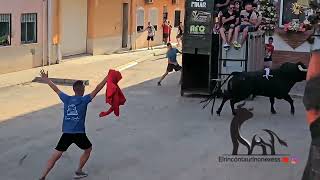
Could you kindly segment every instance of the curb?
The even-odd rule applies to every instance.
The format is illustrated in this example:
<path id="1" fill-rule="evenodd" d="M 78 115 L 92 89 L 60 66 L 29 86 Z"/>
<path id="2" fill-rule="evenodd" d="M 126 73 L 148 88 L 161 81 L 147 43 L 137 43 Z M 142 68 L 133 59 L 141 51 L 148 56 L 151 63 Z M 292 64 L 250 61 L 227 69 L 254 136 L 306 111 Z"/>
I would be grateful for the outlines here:
<path id="1" fill-rule="evenodd" d="M 123 54 L 130 53 L 139 52 L 148 51 L 148 49 L 146 48 L 141 48 L 143 49 L 129 50 L 119 50 L 112 53 L 109 53 L 112 54 Z M 163 45 L 160 45 L 158 46 L 153 47 L 154 51 L 156 49 L 163 49 L 167 47 Z M 109 54 L 105 54 L 108 55 L 109 55 Z"/>
<path id="2" fill-rule="evenodd" d="M 125 64 L 121 65 L 117 67 L 111 68 L 116 70 L 121 71 L 128 69 L 139 64 L 140 63 L 145 61 L 149 59 L 151 57 L 146 56 L 143 57 L 136 60 L 131 61 Z M 49 78 L 51 81 L 58 85 L 67 85 L 69 86 L 74 84 L 74 82 L 78 81 L 77 79 L 73 79 L 55 78 Z M 36 77 L 35 79 L 30 82 L 32 82 L 43 83 L 40 77 Z M 89 80 L 80 80 L 84 82 L 84 85 L 88 86 L 89 84 Z M 24 82 L 27 83 L 29 82 Z M 150 56 L 152 57 L 154 56 Z"/>
<path id="3" fill-rule="evenodd" d="M 150 55 L 143 56 L 135 60 L 129 62 L 125 64 L 121 65 L 117 67 L 113 67 L 110 69 L 116 69 L 122 71 L 136 65 L 137 64 L 141 62 L 143 62 L 153 57 L 154 54 L 152 53 L 148 54 Z M 13 83 L 0 85 L 0 88 L 3 88 L 15 86 L 24 84 L 34 82 L 42 83 L 40 77 L 38 76 L 37 78 L 36 74 L 38 74 L 39 73 L 34 73 L 36 75 L 25 79 L 25 80 Z M 54 78 L 49 78 L 55 83 L 61 85 L 71 85 L 77 80 L 75 79 Z M 89 80 L 83 80 L 85 84 L 85 85 L 89 85 Z M 37 67 L 35 68 L 31 68 L 34 69 L 38 69 L 42 67 Z M 55 65 L 60 65 L 58 64 L 52 64 Z M 29 70 L 31 70 L 30 68 Z M 16 73 L 15 71 L 14 73 Z"/>
<path id="4" fill-rule="evenodd" d="M 72 85 L 77 81 L 79 80 L 75 79 L 70 79 L 54 78 L 48 78 L 54 83 L 60 85 Z M 40 77 L 37 77 L 33 80 L 31 81 L 34 82 L 43 83 Z M 80 80 L 83 81 L 85 86 L 88 86 L 89 84 L 89 80 Z"/>

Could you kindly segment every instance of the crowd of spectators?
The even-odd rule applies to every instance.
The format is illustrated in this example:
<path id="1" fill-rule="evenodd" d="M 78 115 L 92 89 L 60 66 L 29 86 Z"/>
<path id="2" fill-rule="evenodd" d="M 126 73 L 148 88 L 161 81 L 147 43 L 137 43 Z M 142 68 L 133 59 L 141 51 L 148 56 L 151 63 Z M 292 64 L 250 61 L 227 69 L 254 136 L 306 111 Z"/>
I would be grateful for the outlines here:
<path id="1" fill-rule="evenodd" d="M 259 30 L 260 25 L 262 20 L 262 17 L 258 10 L 257 0 L 217 0 L 215 6 L 218 12 L 219 22 L 219 31 L 224 43 L 223 47 L 225 50 L 229 50 L 232 44 L 235 49 L 240 49 L 246 40 L 249 32 L 253 32 Z M 240 41 L 239 37 L 240 32 L 242 32 L 242 37 Z"/>

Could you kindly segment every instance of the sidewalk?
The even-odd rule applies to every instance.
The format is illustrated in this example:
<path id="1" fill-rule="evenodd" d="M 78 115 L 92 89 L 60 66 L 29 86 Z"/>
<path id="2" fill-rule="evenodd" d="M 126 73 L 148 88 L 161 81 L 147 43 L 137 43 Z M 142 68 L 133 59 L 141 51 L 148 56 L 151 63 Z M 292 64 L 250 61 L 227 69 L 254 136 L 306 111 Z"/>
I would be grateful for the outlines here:
<path id="1" fill-rule="evenodd" d="M 160 58 L 155 55 L 165 53 L 165 49 L 158 48 L 153 50 L 145 50 L 123 53 L 119 54 L 103 55 L 89 56 L 77 57 L 66 60 L 68 61 L 63 61 L 59 64 L 35 68 L 16 72 L 0 75 L 0 88 L 2 88 L 16 85 L 28 83 L 33 81 L 35 77 L 39 76 L 39 72 L 42 68 L 49 72 L 49 77 L 53 78 L 66 79 L 73 79 L 90 80 L 90 84 L 96 81 L 93 79 L 99 79 L 104 76 L 108 69 L 113 68 L 120 70 L 129 66 L 133 66 L 144 61 L 155 58 Z M 96 71 L 92 71 L 93 68 Z"/>

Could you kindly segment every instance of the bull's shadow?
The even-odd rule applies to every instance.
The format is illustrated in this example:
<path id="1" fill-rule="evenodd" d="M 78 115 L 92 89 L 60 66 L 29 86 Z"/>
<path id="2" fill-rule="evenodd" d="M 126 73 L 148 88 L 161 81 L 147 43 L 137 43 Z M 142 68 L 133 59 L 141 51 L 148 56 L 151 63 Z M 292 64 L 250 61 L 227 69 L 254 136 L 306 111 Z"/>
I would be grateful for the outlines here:
<path id="1" fill-rule="evenodd" d="M 236 115 L 234 116 L 230 126 L 230 133 L 233 146 L 232 155 L 238 155 L 239 144 L 240 145 L 241 144 L 246 147 L 248 155 L 252 155 L 255 149 L 260 147 L 262 152 L 261 155 L 276 155 L 275 144 L 275 140 L 277 139 L 280 145 L 285 146 L 287 146 L 287 143 L 281 139 L 280 139 L 278 135 L 272 131 L 267 129 L 263 129 L 263 131 L 267 133 L 270 137 L 271 138 L 267 141 L 263 140 L 263 138 L 257 135 L 253 135 L 251 143 L 241 135 L 241 127 L 243 123 L 247 121 L 253 117 L 253 113 L 251 111 L 254 109 L 247 109 L 242 107 L 246 104 L 245 103 L 238 105 L 236 110 Z M 270 150 L 270 154 L 268 154 L 268 149 Z"/>

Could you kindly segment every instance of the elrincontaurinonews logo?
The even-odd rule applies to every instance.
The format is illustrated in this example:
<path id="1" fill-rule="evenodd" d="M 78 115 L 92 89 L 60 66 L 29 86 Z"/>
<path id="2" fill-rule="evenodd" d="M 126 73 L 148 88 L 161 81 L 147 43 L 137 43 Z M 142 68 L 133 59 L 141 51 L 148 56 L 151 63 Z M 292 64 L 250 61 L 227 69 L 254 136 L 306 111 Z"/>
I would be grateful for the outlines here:
<path id="1" fill-rule="evenodd" d="M 276 149 L 276 145 L 280 146 L 287 147 L 286 141 L 279 137 L 274 131 L 267 129 L 263 129 L 262 132 L 264 132 L 268 138 L 266 139 L 257 134 L 253 134 L 251 141 L 244 138 L 241 134 L 241 126 L 247 121 L 253 117 L 252 109 L 243 108 L 244 104 L 237 105 L 236 114 L 233 119 L 230 126 L 230 133 L 232 141 L 233 147 L 232 154 L 223 155 L 219 157 L 219 162 L 280 162 L 288 164 L 298 164 L 298 159 L 294 157 L 290 157 L 290 155 L 285 155 L 277 154 Z M 239 152 L 239 147 L 244 146 L 247 152 L 240 154 Z"/>

